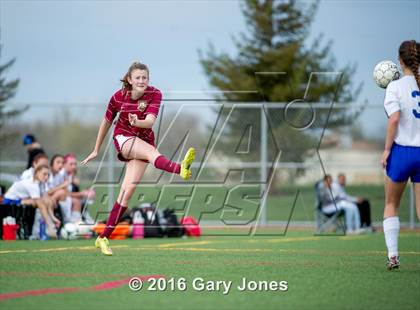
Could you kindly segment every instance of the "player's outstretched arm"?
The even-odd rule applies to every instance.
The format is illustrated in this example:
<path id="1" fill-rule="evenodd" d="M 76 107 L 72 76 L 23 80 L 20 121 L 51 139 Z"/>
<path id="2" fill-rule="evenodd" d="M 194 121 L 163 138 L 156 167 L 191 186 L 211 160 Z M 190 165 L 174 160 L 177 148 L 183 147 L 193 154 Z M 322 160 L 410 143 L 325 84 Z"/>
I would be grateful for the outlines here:
<path id="1" fill-rule="evenodd" d="M 108 131 L 112 124 L 105 119 L 103 119 L 101 125 L 100 125 L 96 141 L 94 150 L 82 161 L 81 162 L 82 165 L 86 165 L 89 161 L 95 158 L 98 154 L 101 146 L 106 135 Z"/>
<path id="2" fill-rule="evenodd" d="M 154 115 L 150 114 L 148 114 L 144 120 L 140 120 L 138 119 L 136 114 L 131 114 L 130 112 L 129 117 L 129 121 L 131 126 L 133 126 L 141 128 L 152 128 L 156 118 Z"/>

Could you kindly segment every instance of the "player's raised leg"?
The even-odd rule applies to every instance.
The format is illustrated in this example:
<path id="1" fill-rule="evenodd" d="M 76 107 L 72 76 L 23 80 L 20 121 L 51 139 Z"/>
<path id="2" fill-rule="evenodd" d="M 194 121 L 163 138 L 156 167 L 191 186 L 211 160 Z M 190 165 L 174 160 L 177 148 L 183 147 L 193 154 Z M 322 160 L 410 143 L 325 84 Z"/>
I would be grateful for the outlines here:
<path id="1" fill-rule="evenodd" d="M 135 159 L 146 160 L 153 164 L 156 168 L 172 173 L 179 174 L 183 179 L 188 180 L 191 176 L 191 165 L 195 158 L 195 152 L 194 148 L 189 148 L 181 164 L 176 163 L 170 160 L 160 153 L 155 147 L 144 141 L 138 138 L 134 138 L 123 145 L 122 149 L 122 153 L 125 158 L 130 159 Z"/>
<path id="2" fill-rule="evenodd" d="M 399 206 L 401 197 L 407 182 L 400 182 L 402 183 L 393 182 L 390 178 L 386 176 L 385 179 L 385 202 L 384 217 L 383 226 L 386 244 L 388 252 L 388 256 L 387 269 L 390 270 L 394 269 L 398 269 L 400 265 L 399 261 L 398 248 L 398 240 L 400 227 L 399 214 Z"/>
<path id="3" fill-rule="evenodd" d="M 127 163 L 123 183 L 122 183 L 118 197 L 110 213 L 104 230 L 100 236 L 96 239 L 95 244 L 96 247 L 101 249 L 102 253 L 106 255 L 112 255 L 113 253 L 109 245 L 109 241 L 108 239 L 114 230 L 119 220 L 127 209 L 129 201 L 133 194 L 144 173 L 148 163 L 138 160 L 132 159 Z"/>

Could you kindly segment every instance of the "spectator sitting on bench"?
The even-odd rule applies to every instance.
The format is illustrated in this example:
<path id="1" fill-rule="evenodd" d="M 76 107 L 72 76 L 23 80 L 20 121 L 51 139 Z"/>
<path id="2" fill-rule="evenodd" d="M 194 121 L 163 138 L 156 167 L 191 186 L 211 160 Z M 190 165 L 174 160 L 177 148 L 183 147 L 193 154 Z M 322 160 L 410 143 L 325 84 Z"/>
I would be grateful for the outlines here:
<path id="1" fill-rule="evenodd" d="M 71 189 L 70 194 L 72 201 L 72 207 L 71 218 L 73 222 L 76 222 L 82 220 L 82 210 L 87 201 L 95 198 L 95 190 L 87 190 L 79 191 L 79 181 L 76 176 L 77 172 L 77 160 L 74 154 L 68 154 L 64 156 L 64 171 L 71 182 Z M 93 219 L 91 218 L 89 214 L 86 210 L 83 214 L 87 223 L 93 223 Z"/>
<path id="2" fill-rule="evenodd" d="M 33 178 L 20 180 L 14 183 L 13 184 L 6 193 L 3 202 L 4 204 L 31 205 L 40 210 L 41 215 L 47 226 L 46 232 L 49 237 L 56 237 L 57 232 L 56 227 L 60 227 L 60 222 L 54 215 L 54 206 L 51 199 L 49 199 L 43 195 L 46 189 L 46 185 L 49 175 L 49 167 L 46 165 L 38 165 L 35 169 Z"/>
<path id="3" fill-rule="evenodd" d="M 330 214 L 335 212 L 339 210 L 344 210 L 345 213 L 346 231 L 347 234 L 353 234 L 361 232 L 360 227 L 360 216 L 359 211 L 356 205 L 349 201 L 339 199 L 339 188 L 338 184 L 332 182 L 332 176 L 327 174 L 324 178 L 323 186 L 320 189 L 320 196 L 322 212 L 326 214 Z"/>
<path id="4" fill-rule="evenodd" d="M 20 180 L 29 179 L 33 179 L 34 174 L 34 170 L 37 166 L 42 165 L 49 166 L 48 157 L 45 153 L 41 153 L 37 155 L 36 155 L 33 160 L 32 162 L 32 166 L 29 168 L 23 171 L 23 172 L 20 177 Z"/>
<path id="5" fill-rule="evenodd" d="M 71 187 L 71 183 L 68 177 L 63 168 L 64 164 L 64 156 L 57 154 L 52 157 L 50 164 L 51 171 L 48 182 L 48 194 L 59 204 L 63 218 L 63 222 L 67 223 L 71 221 L 71 215 L 72 201 L 70 195 Z"/>
<path id="6" fill-rule="evenodd" d="M 338 195 L 340 200 L 346 200 L 352 202 L 357 205 L 360 214 L 361 222 L 361 226 L 366 228 L 371 231 L 373 231 L 371 224 L 371 216 L 370 201 L 363 197 L 355 197 L 347 194 L 345 190 L 346 182 L 346 177 L 344 173 L 338 174 L 337 182 L 339 186 L 338 192 L 339 191 Z"/>
<path id="7" fill-rule="evenodd" d="M 22 180 L 28 179 L 31 180 L 34 178 L 34 169 L 39 166 L 43 165 L 48 167 L 49 161 L 48 163 L 48 158 L 46 154 L 42 153 L 35 156 L 33 163 L 33 167 L 30 168 L 25 170 L 22 174 L 20 178 Z M 44 199 L 46 200 L 50 199 L 53 204 L 54 208 L 57 208 L 58 205 L 60 200 L 64 200 L 67 195 L 67 193 L 62 190 L 58 190 L 52 189 L 54 190 L 50 191 L 50 185 L 47 181 L 44 195 Z"/>

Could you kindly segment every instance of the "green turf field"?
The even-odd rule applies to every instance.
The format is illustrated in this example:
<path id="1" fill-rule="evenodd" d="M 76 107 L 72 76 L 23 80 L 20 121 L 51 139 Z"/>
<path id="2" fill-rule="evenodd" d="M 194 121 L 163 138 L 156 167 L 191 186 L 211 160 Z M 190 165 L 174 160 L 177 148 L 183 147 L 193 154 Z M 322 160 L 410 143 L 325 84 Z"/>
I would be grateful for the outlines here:
<path id="1" fill-rule="evenodd" d="M 179 211 L 177 215 L 181 215 L 187 208 L 189 214 L 199 218 L 200 213 L 204 210 L 207 214 L 201 219 L 206 220 L 220 220 L 223 211 L 221 208 L 224 202 L 224 209 L 229 209 L 227 201 L 215 199 L 209 204 L 204 204 L 203 201 L 206 197 L 184 185 L 179 186 L 174 185 L 172 190 L 166 189 L 166 193 L 155 184 L 140 184 L 137 189 L 130 202 L 130 207 L 136 206 L 142 202 L 146 202 L 159 203 L 159 208 L 173 208 Z M 296 204 L 292 216 L 292 220 L 299 221 L 314 221 L 314 217 L 315 195 L 313 186 L 300 186 L 279 184 L 274 193 L 269 193 L 267 201 L 267 220 L 287 221 L 290 216 L 293 204 L 296 198 Z M 383 185 L 349 185 L 346 189 L 347 193 L 356 196 L 363 196 L 371 201 L 372 222 L 382 222 L 383 217 L 384 199 L 384 190 Z M 99 211 L 99 219 L 105 220 L 108 212 L 108 202 L 107 198 L 108 188 L 108 183 L 95 185 L 94 188 L 96 192 L 96 198 L 93 205 L 89 206 L 89 211 L 93 217 Z M 231 212 L 224 212 L 224 219 L 244 220 L 245 221 L 254 219 L 256 207 L 251 205 L 247 208 L 242 201 L 239 201 L 239 208 L 241 212 L 237 213 L 238 209 L 232 209 Z M 401 222 L 409 222 L 409 190 L 407 187 L 401 199 L 400 216 Z M 209 190 L 204 186 L 203 194 L 213 194 L 220 196 L 220 190 Z M 115 185 L 114 198 L 118 195 L 119 187 Z M 91 184 L 83 183 L 82 189 L 88 188 Z M 255 203 L 259 203 L 261 199 L 254 199 Z M 419 223 L 416 216 L 415 223 Z M 5 183 L 8 187 L 12 184 Z"/>
<path id="2" fill-rule="evenodd" d="M 420 275 L 420 233 L 401 233 L 400 240 L 401 270 L 396 272 L 385 271 L 385 248 L 382 234 L 351 236 L 314 236 L 309 232 L 289 232 L 286 237 L 206 237 L 191 239 L 157 239 L 112 241 L 115 255 L 111 257 L 102 256 L 92 246 L 92 240 L 63 241 L 21 241 L 0 243 L 0 308 L 5 309 L 147 309 L 151 308 L 184 309 L 394 309 L 419 309 Z M 147 282 L 140 292 L 129 291 L 128 281 L 132 276 L 144 277 L 163 277 L 167 280 L 185 278 L 187 287 L 184 291 L 147 291 Z M 288 291 L 238 291 L 237 286 L 243 277 L 258 281 L 287 281 Z M 197 276 L 206 280 L 233 281 L 231 291 L 225 295 L 220 291 L 193 291 L 192 282 Z"/>
<path id="3" fill-rule="evenodd" d="M 188 214 L 200 219 L 200 213 L 205 212 L 201 217 L 202 220 L 218 220 L 222 218 L 228 220 L 236 220 L 245 222 L 254 220 L 257 213 L 258 204 L 262 200 L 258 198 L 247 198 L 246 202 L 238 195 L 227 196 L 221 186 L 202 186 L 198 189 L 188 185 L 174 186 L 163 189 L 155 185 L 144 185 L 140 184 L 130 202 L 130 207 L 134 207 L 141 202 L 152 202 L 157 203 L 160 209 L 173 208 L 178 211 L 178 215 L 182 215 L 188 209 Z M 315 194 L 312 186 L 282 186 L 278 187 L 275 193 L 269 193 L 267 201 L 267 220 L 286 221 L 291 217 L 292 221 L 314 221 Z M 371 205 L 372 221 L 382 223 L 384 203 L 384 190 L 382 185 L 355 185 L 347 187 L 347 192 L 352 195 L 365 197 L 370 200 Z M 108 207 L 106 197 L 108 184 L 94 186 L 97 196 L 94 205 L 88 207 L 92 215 L 99 211 L 101 219 L 105 219 Z M 409 190 L 406 189 L 401 200 L 400 215 L 401 222 L 409 222 Z M 258 185 L 253 188 L 244 188 L 243 193 L 254 192 L 258 197 L 259 189 Z M 213 195 L 213 199 L 207 204 L 207 195 Z M 292 216 L 291 215 L 293 205 L 296 200 Z M 116 197 L 118 193 L 118 188 L 113 196 Z M 418 223 L 417 217 L 414 222 Z"/>

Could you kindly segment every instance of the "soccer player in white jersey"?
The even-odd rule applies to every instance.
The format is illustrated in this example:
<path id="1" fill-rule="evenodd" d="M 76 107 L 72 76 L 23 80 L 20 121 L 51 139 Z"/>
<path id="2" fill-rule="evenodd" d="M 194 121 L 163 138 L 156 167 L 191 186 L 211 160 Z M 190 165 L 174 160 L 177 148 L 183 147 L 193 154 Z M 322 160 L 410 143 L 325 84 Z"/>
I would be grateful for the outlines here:
<path id="1" fill-rule="evenodd" d="M 386 141 L 381 163 L 386 170 L 385 185 L 385 203 L 383 227 L 388 254 L 387 270 L 398 269 L 400 265 L 398 251 L 398 238 L 400 226 L 399 219 L 399 207 L 402 194 L 409 178 L 414 183 L 417 214 L 420 220 L 420 94 L 419 90 L 420 86 L 419 66 L 420 60 L 420 44 L 412 40 L 403 42 L 399 49 L 399 58 L 403 73 L 403 77 L 390 83 L 386 90 L 384 105 L 388 118 Z"/>

